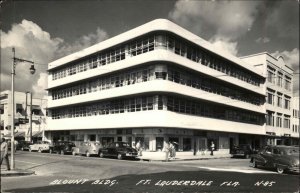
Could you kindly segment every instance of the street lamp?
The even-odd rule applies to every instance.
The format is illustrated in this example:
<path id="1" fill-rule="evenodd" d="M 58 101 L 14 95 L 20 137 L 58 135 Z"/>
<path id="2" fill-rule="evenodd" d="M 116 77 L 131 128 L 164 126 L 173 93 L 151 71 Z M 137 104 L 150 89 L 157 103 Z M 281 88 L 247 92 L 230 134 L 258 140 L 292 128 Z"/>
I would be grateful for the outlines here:
<path id="1" fill-rule="evenodd" d="M 15 70 L 17 63 L 22 62 L 32 63 L 31 64 L 30 70 L 29 68 L 31 74 L 33 74 L 35 73 L 34 62 L 31 61 L 18 58 L 15 57 L 15 48 L 12 48 L 13 56 L 13 60 L 11 74 L 11 101 L 12 107 L 11 124 L 11 169 L 13 169 L 15 168 L 14 151 L 14 129 L 15 125 L 14 121 L 15 117 L 15 110 L 14 93 L 14 82 Z"/>

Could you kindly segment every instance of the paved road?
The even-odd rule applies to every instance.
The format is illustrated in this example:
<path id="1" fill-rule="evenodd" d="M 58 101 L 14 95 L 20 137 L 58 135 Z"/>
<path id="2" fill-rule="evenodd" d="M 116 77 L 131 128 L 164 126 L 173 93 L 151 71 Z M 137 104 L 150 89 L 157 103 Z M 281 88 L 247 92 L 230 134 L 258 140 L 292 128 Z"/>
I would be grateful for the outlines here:
<path id="1" fill-rule="evenodd" d="M 112 192 L 120 192 L 124 193 L 129 192 L 180 192 L 184 193 L 193 192 L 296 192 L 298 189 L 299 180 L 297 175 L 280 175 L 272 171 L 261 170 L 248 167 L 249 160 L 239 159 L 196 160 L 198 161 L 156 162 L 145 162 L 130 160 L 102 159 L 97 157 L 88 158 L 80 156 L 64 155 L 64 156 L 45 153 L 25 152 L 18 152 L 16 155 L 16 164 L 17 168 L 34 170 L 37 174 L 33 176 L 15 177 L 8 177 L 2 178 L 2 190 L 9 192 Z"/>

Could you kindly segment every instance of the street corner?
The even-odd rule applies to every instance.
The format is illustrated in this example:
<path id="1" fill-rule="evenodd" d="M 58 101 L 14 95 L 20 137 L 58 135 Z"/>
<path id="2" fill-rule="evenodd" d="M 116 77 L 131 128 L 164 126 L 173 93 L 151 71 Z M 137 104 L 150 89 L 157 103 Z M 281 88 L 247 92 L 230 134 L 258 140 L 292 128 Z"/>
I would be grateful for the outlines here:
<path id="1" fill-rule="evenodd" d="M 35 173 L 35 171 L 29 170 L 19 169 L 15 169 L 11 170 L 3 169 L 1 167 L 1 177 L 12 177 L 21 176 L 34 175 Z"/>

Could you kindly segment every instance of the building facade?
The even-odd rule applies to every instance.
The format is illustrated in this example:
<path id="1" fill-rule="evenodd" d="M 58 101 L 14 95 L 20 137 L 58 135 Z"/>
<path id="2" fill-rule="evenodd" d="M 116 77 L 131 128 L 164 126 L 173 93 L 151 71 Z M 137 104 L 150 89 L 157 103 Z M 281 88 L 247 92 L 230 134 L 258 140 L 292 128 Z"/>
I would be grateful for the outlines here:
<path id="1" fill-rule="evenodd" d="M 46 110 L 47 108 L 47 99 L 37 98 L 33 97 L 31 93 L 17 92 L 15 90 L 15 133 L 14 135 L 17 140 L 29 140 L 30 136 L 30 125 L 32 125 L 32 136 L 35 142 L 37 140 L 42 140 L 43 135 L 43 131 L 46 130 L 47 126 Z M 0 96 L 1 130 L 1 134 L 4 134 L 5 137 L 10 138 L 11 134 L 11 118 L 12 108 L 11 95 L 11 91 L 4 91 L 0 93 Z M 32 116 L 29 115 L 32 114 Z"/>
<path id="2" fill-rule="evenodd" d="M 254 66 L 266 75 L 266 84 L 265 82 L 264 87 L 266 94 L 266 101 L 265 105 L 266 115 L 266 123 L 265 127 L 267 144 L 278 145 L 290 145 L 295 141 L 299 141 L 299 134 L 293 128 L 292 120 L 293 118 L 293 92 L 292 88 L 293 76 L 293 69 L 289 65 L 285 63 L 282 55 L 276 58 L 267 53 L 261 53 L 253 55 L 242 57 L 243 60 L 250 64 Z"/>
<path id="3" fill-rule="evenodd" d="M 293 111 L 292 120 L 292 127 L 291 134 L 292 140 L 291 144 L 294 145 L 299 145 L 300 143 L 299 139 L 300 131 L 299 125 L 300 121 L 299 100 L 299 96 L 295 97 L 293 97 L 292 102 Z"/>
<path id="4" fill-rule="evenodd" d="M 214 48 L 211 44 L 168 20 L 159 19 L 150 22 L 83 50 L 49 63 L 48 68 L 48 127 L 45 135 L 48 140 L 98 141 L 104 146 L 113 141 L 125 141 L 133 146 L 137 140 L 142 141 L 144 150 L 149 151 L 161 151 L 168 141 L 178 142 L 177 151 L 197 153 L 208 148 L 212 140 L 216 145 L 217 153 L 229 153 L 230 149 L 234 144 L 247 143 L 257 148 L 264 145 L 265 129 L 265 76 L 253 66 L 236 57 Z"/>

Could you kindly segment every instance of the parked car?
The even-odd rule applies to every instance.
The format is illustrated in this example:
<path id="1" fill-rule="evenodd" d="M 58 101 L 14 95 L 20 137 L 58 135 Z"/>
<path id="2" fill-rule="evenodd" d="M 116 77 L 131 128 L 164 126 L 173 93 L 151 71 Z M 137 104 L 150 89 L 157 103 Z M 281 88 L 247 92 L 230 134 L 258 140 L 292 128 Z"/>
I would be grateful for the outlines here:
<path id="1" fill-rule="evenodd" d="M 46 141 L 39 141 L 31 145 L 29 145 L 29 149 L 30 153 L 32 151 L 36 151 L 40 152 L 40 153 L 45 151 L 49 151 L 50 147 L 50 142 Z"/>
<path id="2" fill-rule="evenodd" d="M 131 147 L 128 143 L 124 142 L 113 142 L 106 147 L 99 150 L 99 156 L 102 157 L 108 156 L 117 157 L 118 159 L 122 159 L 126 157 L 131 158 L 135 158 L 139 155 L 138 154 L 137 150 Z"/>
<path id="3" fill-rule="evenodd" d="M 23 150 L 21 151 L 27 150 L 28 151 L 29 150 L 29 146 L 33 144 L 32 142 L 28 141 L 20 140 L 22 141 L 18 141 L 17 148 L 16 146 L 17 150 Z"/>
<path id="4" fill-rule="evenodd" d="M 66 153 L 72 153 L 72 148 L 76 146 L 75 145 L 73 142 L 63 141 L 56 141 L 55 143 L 54 141 L 52 145 L 50 145 L 49 153 L 53 153 L 54 152 L 59 153 L 63 155 Z"/>
<path id="5" fill-rule="evenodd" d="M 250 156 L 251 155 L 256 152 L 252 149 L 251 145 L 247 144 L 241 144 L 238 146 L 236 146 L 233 148 L 231 153 L 232 157 L 243 157 L 248 159 Z"/>
<path id="6" fill-rule="evenodd" d="M 299 147 L 289 146 L 280 145 L 276 146 L 267 146 L 264 148 L 257 154 L 252 155 L 251 159 L 250 160 L 250 166 L 254 167 L 261 166 L 268 168 L 276 169 L 277 172 L 281 174 L 282 173 L 286 171 L 294 172 L 299 173 Z"/>
<path id="7" fill-rule="evenodd" d="M 74 155 L 74 156 L 78 154 L 80 155 L 84 154 L 88 157 L 92 155 L 97 155 L 99 150 L 101 146 L 100 143 L 96 142 L 82 142 L 77 146 L 72 148 L 72 155 Z"/>

